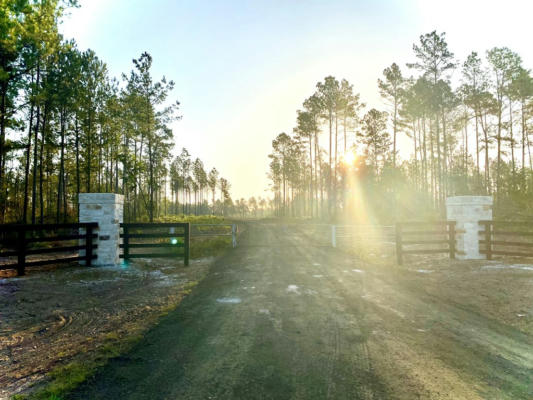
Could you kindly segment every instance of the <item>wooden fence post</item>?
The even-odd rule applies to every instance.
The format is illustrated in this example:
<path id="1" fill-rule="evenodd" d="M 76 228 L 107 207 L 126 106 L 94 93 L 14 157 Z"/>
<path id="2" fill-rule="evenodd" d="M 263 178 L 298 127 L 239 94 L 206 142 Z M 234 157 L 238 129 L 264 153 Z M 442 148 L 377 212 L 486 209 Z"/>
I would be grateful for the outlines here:
<path id="1" fill-rule="evenodd" d="M 17 250 L 18 254 L 17 267 L 17 276 L 21 276 L 25 275 L 25 267 L 26 245 L 26 232 L 22 226 L 18 228 L 17 237 L 18 242 L 17 245 L 18 249 Z"/>
<path id="2" fill-rule="evenodd" d="M 450 259 L 455 259 L 456 251 L 456 243 L 455 232 L 456 234 L 455 227 L 455 221 L 448 221 L 448 231 L 449 241 Z"/>
<path id="3" fill-rule="evenodd" d="M 485 223 L 484 221 L 485 227 L 485 233 L 486 253 L 486 257 L 487 261 L 492 259 L 492 224 L 490 221 L 486 221 Z"/>
<path id="4" fill-rule="evenodd" d="M 190 249 L 190 223 L 186 223 L 184 229 L 184 265 L 187 266 L 189 265 Z"/>
<path id="5" fill-rule="evenodd" d="M 123 228 L 123 256 L 124 260 L 128 260 L 129 258 L 129 236 L 128 229 L 127 225 L 124 225 Z"/>
<path id="6" fill-rule="evenodd" d="M 92 263 L 93 247 L 93 228 L 91 225 L 87 225 L 85 230 L 86 234 L 86 239 L 85 244 L 86 242 L 85 254 L 86 260 L 85 264 L 90 267 Z"/>
<path id="7" fill-rule="evenodd" d="M 402 243 L 402 227 L 401 223 L 396 223 L 396 249 L 397 261 L 398 265 L 402 265 L 403 264 Z"/>
<path id="8" fill-rule="evenodd" d="M 331 244 L 333 248 L 336 248 L 336 225 L 331 225 Z"/>

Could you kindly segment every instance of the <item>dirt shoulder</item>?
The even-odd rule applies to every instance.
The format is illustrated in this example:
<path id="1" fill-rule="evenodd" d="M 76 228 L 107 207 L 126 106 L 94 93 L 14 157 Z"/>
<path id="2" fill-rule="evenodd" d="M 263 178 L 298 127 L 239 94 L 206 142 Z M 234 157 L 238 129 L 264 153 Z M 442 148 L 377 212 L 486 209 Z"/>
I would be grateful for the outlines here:
<path id="1" fill-rule="evenodd" d="M 31 386 L 47 381 L 48 372 L 64 365 L 91 360 L 97 352 L 100 358 L 106 352 L 115 352 L 119 344 L 142 333 L 165 313 L 174 308 L 196 283 L 205 276 L 212 259 L 192 260 L 190 267 L 184 267 L 180 261 L 158 260 L 143 260 L 120 267 L 74 267 L 60 268 L 46 271 L 30 270 L 25 277 L 0 279 L 0 399 L 25 391 Z"/>

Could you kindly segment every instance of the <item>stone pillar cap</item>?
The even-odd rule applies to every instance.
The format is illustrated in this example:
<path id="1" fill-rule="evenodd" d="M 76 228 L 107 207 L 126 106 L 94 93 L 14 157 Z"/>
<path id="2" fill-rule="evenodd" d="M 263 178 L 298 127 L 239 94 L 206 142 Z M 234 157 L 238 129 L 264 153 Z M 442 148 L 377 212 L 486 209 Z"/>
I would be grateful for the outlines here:
<path id="1" fill-rule="evenodd" d="M 78 200 L 79 204 L 124 204 L 124 196 L 120 194 L 108 193 L 78 193 Z"/>
<path id="2" fill-rule="evenodd" d="M 446 205 L 493 205 L 493 200 L 492 196 L 455 196 L 446 198 Z"/>

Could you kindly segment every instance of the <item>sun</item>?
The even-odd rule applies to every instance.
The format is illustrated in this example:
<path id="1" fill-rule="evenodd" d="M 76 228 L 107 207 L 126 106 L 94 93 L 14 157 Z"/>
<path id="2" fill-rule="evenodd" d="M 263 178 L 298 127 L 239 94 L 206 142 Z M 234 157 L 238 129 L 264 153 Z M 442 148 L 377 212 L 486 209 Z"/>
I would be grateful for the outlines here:
<path id="1" fill-rule="evenodd" d="M 350 151 L 347 151 L 342 157 L 342 162 L 346 165 L 353 165 L 356 159 L 356 156 L 354 152 Z"/>

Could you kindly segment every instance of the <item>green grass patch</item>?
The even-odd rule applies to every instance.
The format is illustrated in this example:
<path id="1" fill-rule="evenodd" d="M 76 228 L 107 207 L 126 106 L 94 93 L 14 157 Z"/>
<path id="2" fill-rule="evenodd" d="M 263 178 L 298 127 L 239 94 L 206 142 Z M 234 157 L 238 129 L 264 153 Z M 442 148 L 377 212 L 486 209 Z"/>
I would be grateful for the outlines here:
<path id="1" fill-rule="evenodd" d="M 106 365 L 109 360 L 122 354 L 128 351 L 138 342 L 143 338 L 142 334 L 134 335 L 122 338 L 115 332 L 110 332 L 106 336 L 103 344 L 92 353 L 90 358 L 82 361 L 74 361 L 68 364 L 55 368 L 47 374 L 50 381 L 45 387 L 30 394 L 16 395 L 11 398 L 14 400 L 61 400 L 63 396 L 75 389 L 82 383 L 90 377 L 94 375 L 98 369 Z"/>
<path id="2" fill-rule="evenodd" d="M 195 237 L 193 233 L 191 240 L 190 258 L 195 258 L 217 256 L 221 254 L 232 246 L 232 242 L 231 237 L 217 236 Z M 201 215 L 197 216 L 191 215 L 185 215 L 169 215 L 158 218 L 156 222 L 166 223 L 173 222 L 188 222 L 195 225 L 210 224 L 231 224 L 233 221 L 220 216 L 208 215 Z M 205 227 L 205 229 L 199 227 L 195 227 L 196 231 L 206 234 L 210 232 L 217 233 L 231 233 L 231 228 L 221 230 L 214 227 Z"/>
<path id="3" fill-rule="evenodd" d="M 197 258 L 217 256 L 230 249 L 232 245 L 232 241 L 231 237 L 219 236 L 220 237 L 214 236 L 216 237 L 195 238 L 191 239 L 191 258 Z"/>
<path id="4" fill-rule="evenodd" d="M 157 218 L 154 222 L 164 223 L 179 222 L 188 222 L 192 224 L 215 224 L 232 223 L 223 217 L 212 215 L 201 215 L 197 216 L 191 215 L 181 215 L 168 215 Z"/>

